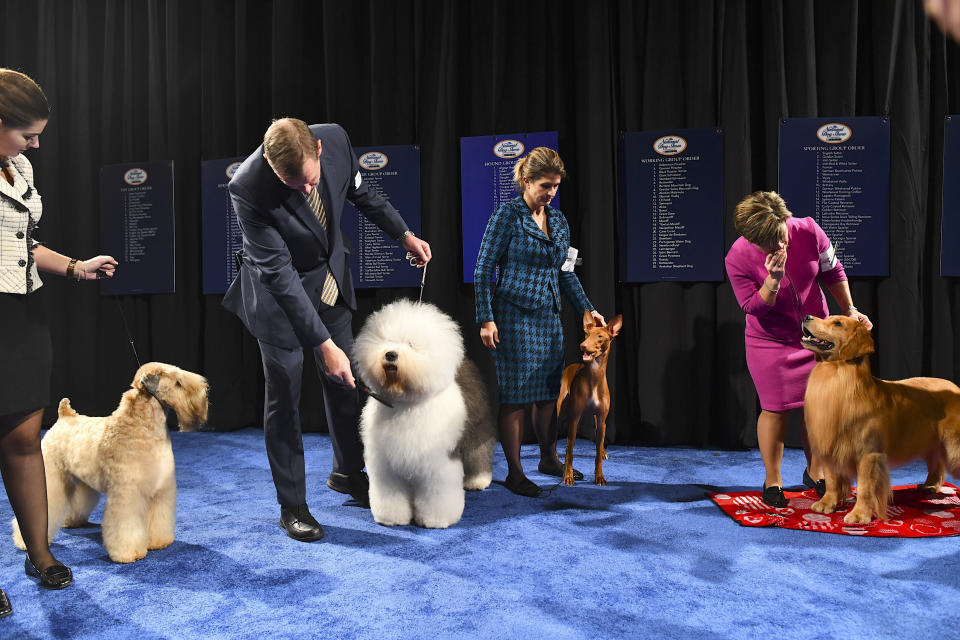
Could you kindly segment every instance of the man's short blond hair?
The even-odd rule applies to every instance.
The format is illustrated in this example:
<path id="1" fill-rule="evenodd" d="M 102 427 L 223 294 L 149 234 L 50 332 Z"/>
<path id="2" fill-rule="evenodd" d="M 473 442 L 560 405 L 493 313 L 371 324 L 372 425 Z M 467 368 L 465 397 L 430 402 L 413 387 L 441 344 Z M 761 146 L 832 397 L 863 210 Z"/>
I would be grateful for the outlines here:
<path id="1" fill-rule="evenodd" d="M 294 118 L 282 118 L 273 121 L 265 133 L 263 142 L 264 154 L 274 171 L 284 178 L 297 178 L 303 176 L 303 168 L 306 161 L 317 158 L 317 139 L 304 121 Z"/>
<path id="2" fill-rule="evenodd" d="M 736 206 L 734 214 L 734 225 L 738 232 L 748 241 L 758 246 L 766 248 L 776 246 L 781 239 L 781 227 L 792 215 L 781 196 L 773 191 L 756 191 L 745 198 Z"/>

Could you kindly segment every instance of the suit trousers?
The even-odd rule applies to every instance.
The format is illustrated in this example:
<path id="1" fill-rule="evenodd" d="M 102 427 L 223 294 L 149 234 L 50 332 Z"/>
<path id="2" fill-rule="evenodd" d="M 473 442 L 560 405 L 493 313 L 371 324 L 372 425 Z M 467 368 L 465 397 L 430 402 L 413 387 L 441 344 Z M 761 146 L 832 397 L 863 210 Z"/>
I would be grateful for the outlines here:
<path id="1" fill-rule="evenodd" d="M 300 347 L 289 349 L 261 341 L 259 342 L 264 369 L 265 388 L 264 430 L 267 454 L 279 502 L 284 507 L 306 504 L 306 485 L 301 423 L 299 409 L 303 360 L 303 351 Z M 331 381 L 324 373 L 319 354 L 314 350 L 314 358 L 321 382 L 328 428 L 334 455 L 333 471 L 348 474 L 361 471 L 364 465 L 362 444 L 359 435 L 359 399 L 357 390 Z M 351 323 L 353 313 L 340 301 L 335 307 L 320 306 L 320 319 L 330 332 L 332 340 L 352 361 L 354 342 Z"/>

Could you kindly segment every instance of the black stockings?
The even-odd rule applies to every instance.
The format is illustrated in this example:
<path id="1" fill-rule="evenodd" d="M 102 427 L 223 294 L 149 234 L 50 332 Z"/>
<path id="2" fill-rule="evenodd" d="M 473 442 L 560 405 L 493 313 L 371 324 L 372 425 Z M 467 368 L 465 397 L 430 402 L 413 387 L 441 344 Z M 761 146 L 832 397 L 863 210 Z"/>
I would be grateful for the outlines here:
<path id="1" fill-rule="evenodd" d="M 15 515 L 30 557 L 35 566 L 42 571 L 56 562 L 50 551 L 47 539 L 48 513 L 44 465 L 40 445 L 40 433 L 43 409 L 25 415 L 21 413 L 14 421 L 15 426 L 8 424 L 0 425 L 8 429 L 0 438 L 0 472 L 9 501 Z M 1 420 L 5 423 L 12 418 L 5 416 Z"/>
<path id="2" fill-rule="evenodd" d="M 508 466 L 508 478 L 520 478 L 525 477 L 521 462 L 520 455 L 526 405 L 506 404 L 500 406 L 498 424 L 500 440 Z M 556 451 L 558 428 L 556 416 L 556 400 L 532 403 L 532 423 L 540 448 L 540 466 L 560 469 L 560 464 Z"/>

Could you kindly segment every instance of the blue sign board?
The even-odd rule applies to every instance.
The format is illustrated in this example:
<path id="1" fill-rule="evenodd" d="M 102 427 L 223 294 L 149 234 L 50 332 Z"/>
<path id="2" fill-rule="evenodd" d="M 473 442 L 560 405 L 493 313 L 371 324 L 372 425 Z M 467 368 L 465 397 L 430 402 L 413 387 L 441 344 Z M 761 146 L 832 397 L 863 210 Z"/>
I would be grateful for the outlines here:
<path id="1" fill-rule="evenodd" d="M 405 250 L 375 225 L 364 217 L 347 201 L 344 207 L 340 230 L 353 246 L 349 256 L 349 264 L 356 288 L 411 287 L 420 286 L 422 271 L 409 265 Z M 416 145 L 400 145 L 396 146 L 353 147 L 358 158 L 361 177 L 368 186 L 388 199 L 398 210 L 410 229 L 419 236 L 421 227 L 420 212 L 420 151 Z"/>
<path id="2" fill-rule="evenodd" d="M 101 294 L 111 295 L 169 293 L 175 291 L 175 255 L 173 169 L 173 161 L 157 161 L 102 166 L 100 174 L 101 215 L 101 245 L 105 253 L 114 256 L 119 264 L 114 277 L 100 281 Z"/>
<path id="3" fill-rule="evenodd" d="M 779 191 L 794 216 L 812 216 L 830 239 L 847 274 L 851 276 L 889 276 L 889 209 L 890 123 L 887 117 L 852 117 L 848 118 L 795 118 L 781 120 L 779 147 Z"/>
<path id="4" fill-rule="evenodd" d="M 723 279 L 723 132 L 713 128 L 623 133 L 620 145 L 620 282 L 695 281 L 718 281 Z"/>
<path id="5" fill-rule="evenodd" d="M 202 245 L 203 267 L 203 294 L 224 294 L 236 276 L 237 270 L 235 254 L 242 249 L 242 235 L 227 186 L 230 180 L 245 158 L 237 157 L 202 162 L 201 178 L 202 198 Z"/>
<path id="6" fill-rule="evenodd" d="M 465 283 L 473 283 L 473 275 L 484 231 L 491 214 L 502 204 L 518 196 L 513 180 L 513 167 L 517 160 L 530 150 L 541 146 L 558 150 L 558 132 L 551 131 L 515 134 L 491 135 L 461 138 L 462 248 L 463 277 Z M 559 193 L 550 204 L 554 207 L 560 209 Z"/>
<path id="7" fill-rule="evenodd" d="M 941 276 L 954 277 L 960 276 L 960 181 L 955 177 L 960 176 L 960 115 L 947 115 L 945 118 L 944 137 L 941 243 L 941 263 L 940 272 Z"/>

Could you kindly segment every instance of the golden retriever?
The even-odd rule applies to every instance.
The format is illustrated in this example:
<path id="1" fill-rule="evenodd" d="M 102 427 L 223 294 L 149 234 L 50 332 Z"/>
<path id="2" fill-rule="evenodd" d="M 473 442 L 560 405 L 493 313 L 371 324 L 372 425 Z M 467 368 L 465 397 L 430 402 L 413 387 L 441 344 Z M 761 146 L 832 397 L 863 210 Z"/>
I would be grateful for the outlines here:
<path id="1" fill-rule="evenodd" d="M 960 387 L 947 380 L 922 377 L 887 382 L 872 376 L 868 356 L 875 351 L 871 333 L 856 319 L 844 316 L 830 316 L 824 319 L 807 316 L 803 322 L 803 346 L 815 354 L 817 362 L 808 380 L 805 398 L 805 419 L 811 447 L 823 457 L 826 493 L 811 509 L 820 513 L 832 513 L 845 502 L 852 479 L 856 478 L 857 489 L 856 504 L 844 518 L 845 523 L 869 523 L 874 515 L 885 521 L 891 493 L 888 465 L 897 466 L 918 458 L 926 461 L 929 474 L 919 490 L 930 493 L 939 491 L 947 469 L 956 477 L 960 471 Z"/>

